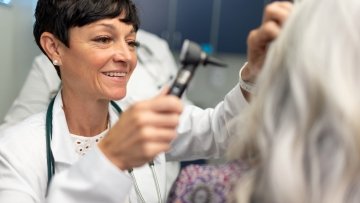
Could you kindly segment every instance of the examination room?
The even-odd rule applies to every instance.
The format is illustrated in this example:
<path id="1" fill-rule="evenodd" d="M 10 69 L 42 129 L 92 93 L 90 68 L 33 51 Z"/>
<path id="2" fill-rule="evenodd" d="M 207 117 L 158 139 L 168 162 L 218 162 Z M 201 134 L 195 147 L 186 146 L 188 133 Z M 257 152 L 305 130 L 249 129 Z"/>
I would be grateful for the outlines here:
<path id="1" fill-rule="evenodd" d="M 358 202 L 360 198 L 360 130 L 357 123 L 360 107 L 358 59 L 360 54 L 360 27 L 357 22 L 360 17 L 360 2 L 355 0 L 114 0 L 0 0 L 0 202 L 13 203 L 120 203 L 219 203 L 223 202 L 252 203 L 275 203 L 290 202 L 299 203 Z"/>

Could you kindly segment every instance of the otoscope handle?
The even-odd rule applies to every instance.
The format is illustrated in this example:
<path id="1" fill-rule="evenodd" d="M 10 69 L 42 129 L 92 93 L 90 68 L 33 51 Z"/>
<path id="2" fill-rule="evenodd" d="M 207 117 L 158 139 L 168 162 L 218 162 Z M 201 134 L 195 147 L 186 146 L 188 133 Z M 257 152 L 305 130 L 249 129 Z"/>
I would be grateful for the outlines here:
<path id="1" fill-rule="evenodd" d="M 180 98 L 187 87 L 192 78 L 194 73 L 197 66 L 189 65 L 184 65 L 179 71 L 168 93 L 168 94 L 173 95 L 174 95 Z"/>

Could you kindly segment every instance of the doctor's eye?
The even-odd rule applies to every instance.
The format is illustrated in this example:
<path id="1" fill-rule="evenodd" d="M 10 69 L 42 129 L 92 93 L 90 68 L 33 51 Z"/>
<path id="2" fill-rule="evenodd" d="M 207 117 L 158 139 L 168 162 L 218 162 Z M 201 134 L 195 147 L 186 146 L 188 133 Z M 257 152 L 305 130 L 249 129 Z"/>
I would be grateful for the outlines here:
<path id="1" fill-rule="evenodd" d="M 132 48 L 136 48 L 140 46 L 140 43 L 137 41 L 131 41 L 127 42 L 130 47 Z"/>
<path id="2" fill-rule="evenodd" d="M 109 44 L 112 40 L 112 38 L 108 36 L 97 36 L 93 41 L 103 44 Z"/>

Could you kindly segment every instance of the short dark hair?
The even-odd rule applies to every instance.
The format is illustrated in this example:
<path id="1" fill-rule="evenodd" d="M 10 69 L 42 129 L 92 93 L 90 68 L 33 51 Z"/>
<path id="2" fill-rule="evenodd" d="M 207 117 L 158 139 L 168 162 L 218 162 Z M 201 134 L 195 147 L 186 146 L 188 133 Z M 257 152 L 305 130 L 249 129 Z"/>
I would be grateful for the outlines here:
<path id="1" fill-rule="evenodd" d="M 140 23 L 135 4 L 130 0 L 38 0 L 35 12 L 35 21 L 33 29 L 33 34 L 37 44 L 44 54 L 46 54 L 40 43 L 40 38 L 43 32 L 48 32 L 54 35 L 69 48 L 69 29 L 73 27 L 80 27 L 94 22 L 99 20 L 116 17 L 123 13 L 125 14 L 124 23 L 133 25 L 135 31 L 137 31 Z M 58 75 L 60 76 L 59 67 L 55 66 Z"/>

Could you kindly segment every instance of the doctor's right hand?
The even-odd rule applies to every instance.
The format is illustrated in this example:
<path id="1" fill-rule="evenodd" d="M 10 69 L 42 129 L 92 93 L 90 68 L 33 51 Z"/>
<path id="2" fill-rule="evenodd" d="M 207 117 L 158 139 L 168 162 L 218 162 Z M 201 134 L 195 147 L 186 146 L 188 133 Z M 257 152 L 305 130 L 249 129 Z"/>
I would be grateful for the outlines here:
<path id="1" fill-rule="evenodd" d="M 157 155 L 170 149 L 170 144 L 177 134 L 176 129 L 178 125 L 180 115 L 183 109 L 182 103 L 177 97 L 166 95 L 165 90 L 161 95 L 149 100 L 138 102 L 122 113 L 116 125 L 112 127 L 105 138 L 99 143 L 99 147 L 106 157 L 121 170 L 128 170 L 128 169 L 141 166 L 154 159 Z"/>

